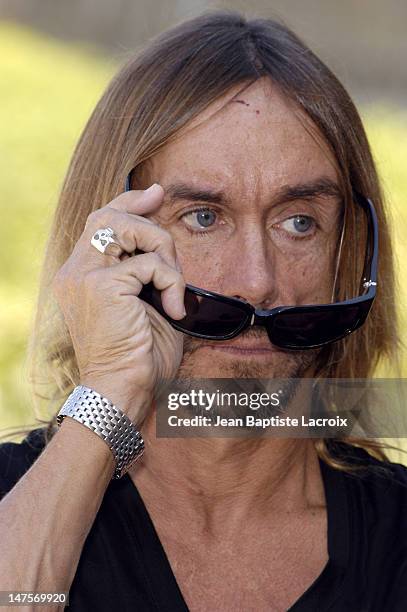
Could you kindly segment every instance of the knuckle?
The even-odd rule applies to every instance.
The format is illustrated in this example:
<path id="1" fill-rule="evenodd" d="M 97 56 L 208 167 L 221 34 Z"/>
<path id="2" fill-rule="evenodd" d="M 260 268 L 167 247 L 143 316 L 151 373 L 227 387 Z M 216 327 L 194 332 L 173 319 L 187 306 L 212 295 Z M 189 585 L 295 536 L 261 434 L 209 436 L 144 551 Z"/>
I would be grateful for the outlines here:
<path id="1" fill-rule="evenodd" d="M 173 238 L 169 232 L 163 229 L 160 229 L 161 234 L 160 235 L 160 239 L 161 243 L 165 249 L 169 251 L 173 254 L 175 254 L 175 246 Z"/>
<path id="2" fill-rule="evenodd" d="M 183 276 L 180 272 L 177 271 L 176 274 L 177 275 L 176 280 L 177 284 L 180 288 L 185 289 L 186 284 L 185 280 Z"/>
<path id="3" fill-rule="evenodd" d="M 114 209 L 108 205 L 104 207 L 93 211 L 88 215 L 86 223 L 85 228 L 90 228 L 93 230 L 104 227 L 110 224 L 112 217 L 118 212 Z M 115 223 L 117 223 L 117 219 L 115 219 Z"/>
<path id="4" fill-rule="evenodd" d="M 157 223 L 145 217 L 139 216 L 131 215 L 127 213 L 122 213 L 126 215 L 126 228 L 128 232 L 137 235 L 147 231 L 149 235 L 156 230 L 161 230 Z"/>
<path id="5" fill-rule="evenodd" d="M 177 270 L 174 269 L 168 266 L 165 271 L 168 282 L 171 286 L 172 287 L 177 289 L 177 290 L 182 288 L 184 284 L 184 281 L 182 277 Z"/>
<path id="6" fill-rule="evenodd" d="M 147 264 L 147 265 L 151 265 L 153 267 L 157 267 L 162 265 L 162 260 L 158 253 L 154 252 L 149 252 L 139 256 L 144 259 Z"/>
<path id="7" fill-rule="evenodd" d="M 99 210 L 94 210 L 88 215 L 85 226 L 87 229 L 89 226 L 93 226 L 95 224 L 98 217 Z"/>

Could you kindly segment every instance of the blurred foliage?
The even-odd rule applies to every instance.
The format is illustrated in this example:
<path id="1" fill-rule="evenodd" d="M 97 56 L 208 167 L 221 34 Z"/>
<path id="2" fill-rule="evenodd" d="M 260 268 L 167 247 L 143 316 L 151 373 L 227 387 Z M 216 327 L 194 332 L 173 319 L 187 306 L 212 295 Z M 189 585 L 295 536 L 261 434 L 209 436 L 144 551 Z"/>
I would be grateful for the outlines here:
<path id="1" fill-rule="evenodd" d="M 39 271 L 51 216 L 57 200 L 59 188 L 75 144 L 86 121 L 105 86 L 117 67 L 117 62 L 99 54 L 95 50 L 54 40 L 10 23 L 0 23 L 0 124 L 2 128 L 0 143 L 0 196 L 3 231 L 0 261 L 0 428 L 28 424 L 34 420 L 24 372 L 24 358 L 27 335 L 37 291 Z M 370 106 L 362 111 L 390 205 L 398 260 L 405 261 L 407 228 L 407 175 L 404 165 L 407 154 L 407 114 L 404 109 Z M 405 289 L 400 292 L 400 310 L 404 317 Z M 407 275 L 400 266 L 400 283 Z"/>

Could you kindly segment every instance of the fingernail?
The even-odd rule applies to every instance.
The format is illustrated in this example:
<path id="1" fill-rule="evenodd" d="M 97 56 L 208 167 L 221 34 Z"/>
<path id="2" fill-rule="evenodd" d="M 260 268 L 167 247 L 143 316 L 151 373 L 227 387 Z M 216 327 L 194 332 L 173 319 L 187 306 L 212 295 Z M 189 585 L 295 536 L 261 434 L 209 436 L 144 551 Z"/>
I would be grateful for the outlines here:
<path id="1" fill-rule="evenodd" d="M 145 194 L 149 194 L 153 192 L 158 188 L 156 187 L 160 187 L 161 186 L 157 183 L 153 183 L 149 188 L 145 190 Z"/>

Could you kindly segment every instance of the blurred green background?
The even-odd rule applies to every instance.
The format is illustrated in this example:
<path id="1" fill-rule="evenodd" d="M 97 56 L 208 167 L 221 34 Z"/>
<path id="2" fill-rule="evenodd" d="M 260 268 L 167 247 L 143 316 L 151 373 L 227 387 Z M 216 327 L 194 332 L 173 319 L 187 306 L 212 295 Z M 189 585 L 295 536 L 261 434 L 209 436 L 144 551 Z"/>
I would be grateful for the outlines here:
<path id="1" fill-rule="evenodd" d="M 0 251 L 0 427 L 19 425 L 32 421 L 32 414 L 23 365 L 27 335 L 36 297 L 43 252 L 52 214 L 57 202 L 59 189 L 75 145 L 87 119 L 116 67 L 103 57 L 83 46 L 65 44 L 17 25 L 0 22 L 0 123 L 1 127 L 0 150 L 0 196 L 2 225 L 6 228 Z"/>
<path id="2" fill-rule="evenodd" d="M 0 123 L 1 127 L 0 150 L 0 201 L 3 232 L 0 257 L 0 428 L 30 424 L 34 419 L 24 369 L 24 357 L 28 330 L 36 297 L 41 259 L 50 221 L 58 196 L 58 192 L 74 146 L 87 119 L 105 86 L 117 67 L 117 60 L 83 43 L 64 42 L 11 22 L 0 22 Z M 400 315 L 402 319 L 401 332 L 407 342 L 405 313 L 407 274 L 402 264 L 407 258 L 407 175 L 404 168 L 407 155 L 407 113 L 404 106 L 396 102 L 359 104 L 388 199 L 393 225 L 398 265 Z M 407 352 L 402 357 L 403 377 L 407 371 Z M 395 454 L 393 458 L 407 464 L 406 455 Z M 378 375 L 394 376 L 393 372 L 381 370 Z M 407 440 L 400 441 L 407 450 Z"/>

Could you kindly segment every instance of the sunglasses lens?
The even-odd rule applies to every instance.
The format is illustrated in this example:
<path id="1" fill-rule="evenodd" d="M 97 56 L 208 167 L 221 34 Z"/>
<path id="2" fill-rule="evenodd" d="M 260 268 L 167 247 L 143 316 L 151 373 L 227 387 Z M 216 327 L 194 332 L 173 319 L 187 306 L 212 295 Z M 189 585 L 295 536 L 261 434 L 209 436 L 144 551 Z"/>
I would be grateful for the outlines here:
<path id="1" fill-rule="evenodd" d="M 209 335 L 216 337 L 223 337 L 231 334 L 240 328 L 247 318 L 246 312 L 242 309 L 233 305 L 222 302 L 210 297 L 197 295 L 186 289 L 185 296 L 185 305 L 187 316 L 180 322 L 185 330 L 200 334 Z"/>
<path id="2" fill-rule="evenodd" d="M 181 320 L 174 321 L 178 327 L 184 331 L 214 338 L 223 338 L 232 334 L 241 328 L 246 321 L 248 316 L 247 312 L 243 307 L 225 302 L 209 296 L 201 296 L 186 288 L 184 302 L 187 315 Z M 146 285 L 143 289 L 139 296 L 142 299 L 153 306 L 162 316 L 169 318 L 162 307 L 160 292 L 151 285 Z"/>
<path id="3" fill-rule="evenodd" d="M 347 305 L 340 307 L 329 307 L 317 309 L 306 309 L 295 311 L 288 311 L 277 314 L 268 331 L 271 342 L 281 347 L 288 348 L 304 348 L 322 345 L 340 339 L 361 325 L 364 321 L 370 308 L 370 303 Z"/>

